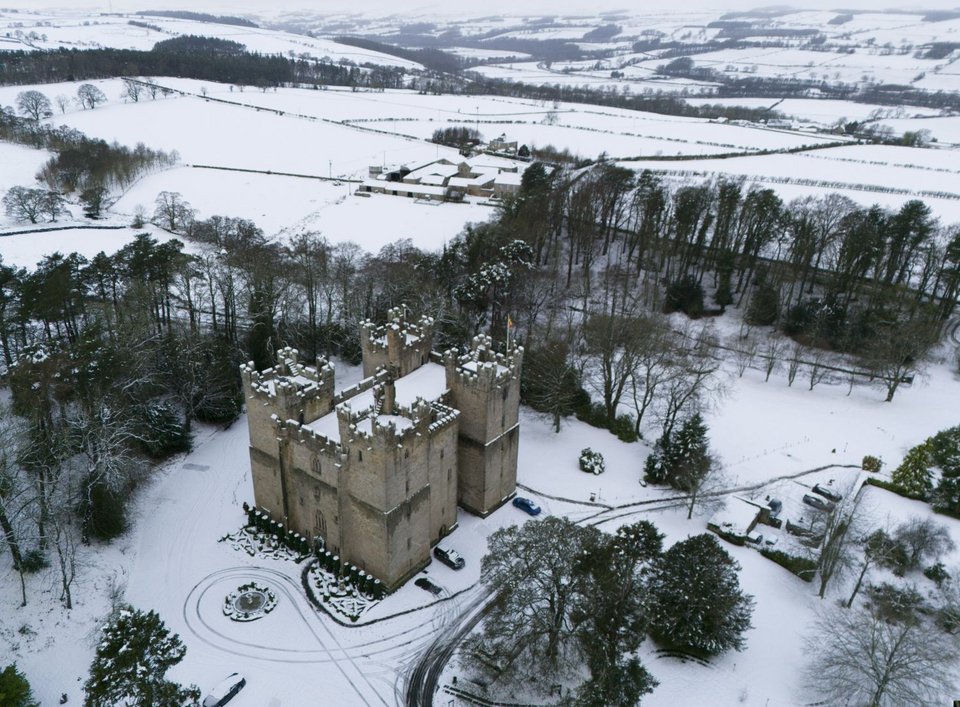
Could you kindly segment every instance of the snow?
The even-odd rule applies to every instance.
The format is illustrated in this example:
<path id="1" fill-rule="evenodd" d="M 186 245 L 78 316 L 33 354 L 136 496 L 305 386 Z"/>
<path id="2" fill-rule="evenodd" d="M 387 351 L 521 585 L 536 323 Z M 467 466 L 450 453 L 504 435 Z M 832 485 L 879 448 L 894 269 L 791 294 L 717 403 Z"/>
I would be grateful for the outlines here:
<path id="1" fill-rule="evenodd" d="M 398 379 L 395 383 L 397 404 L 409 408 L 418 397 L 428 401 L 437 401 L 447 389 L 445 367 L 436 363 L 428 362 L 406 376 Z"/>

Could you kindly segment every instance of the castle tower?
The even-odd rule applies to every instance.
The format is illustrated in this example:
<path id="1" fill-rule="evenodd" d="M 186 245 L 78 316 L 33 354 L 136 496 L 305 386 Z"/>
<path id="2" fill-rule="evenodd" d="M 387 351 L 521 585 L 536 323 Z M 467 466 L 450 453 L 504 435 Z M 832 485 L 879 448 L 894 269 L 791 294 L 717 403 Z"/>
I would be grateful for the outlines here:
<path id="1" fill-rule="evenodd" d="M 395 407 L 390 414 L 378 415 L 373 408 L 353 414 L 349 405 L 338 406 L 337 411 L 341 439 L 349 451 L 349 463 L 344 466 L 345 482 L 339 493 L 344 496 L 342 557 L 381 579 L 388 588 L 397 586 L 430 562 L 430 547 L 444 526 L 450 531 L 456 521 L 456 479 L 446 490 L 437 475 L 445 460 L 453 468 L 457 439 L 456 414 L 438 413 L 426 402 L 418 400 L 409 408 Z"/>
<path id="2" fill-rule="evenodd" d="M 256 503 L 282 520 L 288 516 L 287 480 L 283 467 L 282 441 L 279 435 L 279 426 L 289 420 L 302 424 L 311 422 L 332 411 L 334 394 L 334 368 L 324 359 L 318 357 L 315 368 L 299 364 L 297 349 L 285 348 L 277 352 L 278 365 L 259 373 L 254 368 L 252 362 L 241 366 L 241 376 L 247 407 L 251 466 Z"/>
<path id="3" fill-rule="evenodd" d="M 494 354 L 490 337 L 479 336 L 474 339 L 471 351 L 462 357 L 448 351 L 444 356 L 447 388 L 450 392 L 450 406 L 460 411 L 458 458 L 458 502 L 467 510 L 484 517 L 501 505 L 515 493 L 519 435 L 520 371 L 523 351 L 519 346 L 508 355 Z"/>
<path id="4" fill-rule="evenodd" d="M 422 317 L 416 322 L 408 321 L 406 317 L 406 307 L 389 309 L 386 325 L 376 327 L 370 319 L 361 323 L 361 343 L 364 377 L 373 376 L 380 367 L 386 368 L 397 378 L 407 375 L 428 361 L 433 344 L 433 319 L 429 317 Z"/>

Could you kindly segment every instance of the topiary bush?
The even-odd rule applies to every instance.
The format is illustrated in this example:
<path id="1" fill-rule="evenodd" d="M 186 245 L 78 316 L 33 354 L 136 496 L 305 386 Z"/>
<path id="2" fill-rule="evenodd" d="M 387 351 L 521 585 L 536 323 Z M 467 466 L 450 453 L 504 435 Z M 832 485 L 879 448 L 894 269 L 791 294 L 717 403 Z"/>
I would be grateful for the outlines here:
<path id="1" fill-rule="evenodd" d="M 603 457 L 601 453 L 594 451 L 588 447 L 581 451 L 579 459 L 579 467 L 581 471 L 598 475 L 605 471 L 605 465 Z"/>
<path id="2" fill-rule="evenodd" d="M 877 457 L 870 455 L 863 456 L 862 465 L 862 469 L 868 472 L 877 473 L 881 470 L 883 464 L 882 460 Z"/>

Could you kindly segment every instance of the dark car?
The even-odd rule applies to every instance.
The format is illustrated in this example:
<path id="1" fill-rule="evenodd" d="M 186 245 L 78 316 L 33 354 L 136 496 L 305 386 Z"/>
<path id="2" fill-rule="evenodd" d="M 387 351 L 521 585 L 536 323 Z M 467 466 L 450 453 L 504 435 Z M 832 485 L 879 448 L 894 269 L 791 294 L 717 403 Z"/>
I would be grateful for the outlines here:
<path id="1" fill-rule="evenodd" d="M 244 677 L 237 673 L 233 673 L 226 678 L 213 689 L 203 700 L 202 707 L 221 707 L 231 701 L 234 696 L 245 686 L 246 682 Z"/>
<path id="2" fill-rule="evenodd" d="M 442 589 L 425 577 L 422 577 L 415 580 L 414 584 L 418 587 L 427 591 L 435 595 L 439 595 L 441 593 Z"/>
<path id="3" fill-rule="evenodd" d="M 463 557 L 454 550 L 442 548 L 438 546 L 434 548 L 434 556 L 444 564 L 456 570 L 462 569 L 465 565 L 465 561 Z"/>
<path id="4" fill-rule="evenodd" d="M 834 504 L 818 496 L 806 494 L 802 499 L 804 503 L 816 509 L 823 511 L 832 511 L 834 508 Z"/>
<path id="5" fill-rule="evenodd" d="M 824 486 L 817 483 L 812 489 L 813 493 L 821 496 L 835 503 L 836 503 L 842 500 L 842 496 L 834 490 L 828 486 Z"/>
<path id="6" fill-rule="evenodd" d="M 516 507 L 522 510 L 532 516 L 535 516 L 541 513 L 541 508 L 533 501 L 527 498 L 518 496 L 513 499 L 512 504 Z"/>

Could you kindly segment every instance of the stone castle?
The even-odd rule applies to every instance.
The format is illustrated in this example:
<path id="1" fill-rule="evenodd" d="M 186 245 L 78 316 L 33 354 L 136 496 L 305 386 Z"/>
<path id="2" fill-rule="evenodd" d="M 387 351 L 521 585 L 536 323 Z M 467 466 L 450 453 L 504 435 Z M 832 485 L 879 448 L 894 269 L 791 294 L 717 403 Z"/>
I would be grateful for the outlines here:
<path id="1" fill-rule="evenodd" d="M 380 580 L 389 590 L 397 587 L 430 562 L 430 548 L 457 526 L 457 506 L 484 517 L 515 494 L 519 429 L 519 384 L 523 350 L 519 347 L 506 355 L 494 353 L 490 337 L 476 336 L 468 354 L 432 352 L 433 320 L 407 321 L 402 310 L 394 309 L 383 327 L 367 321 L 360 325 L 364 380 L 351 388 L 335 393 L 333 366 L 321 357 L 313 367 L 300 363 L 296 349 L 280 349 L 276 367 L 257 373 L 250 363 L 241 368 L 248 413 L 251 465 L 256 505 L 295 532 L 322 539 L 326 548 Z"/>

